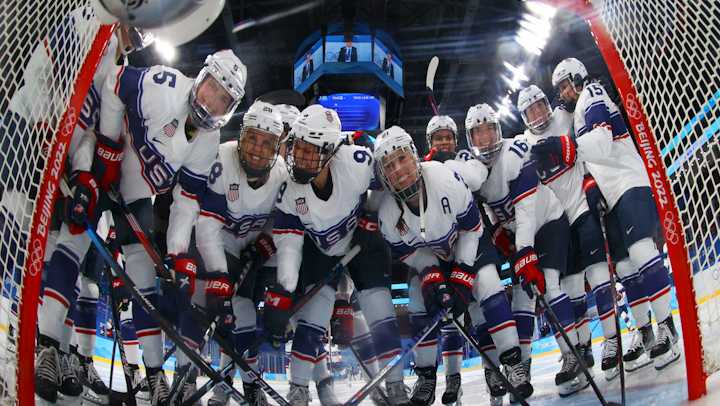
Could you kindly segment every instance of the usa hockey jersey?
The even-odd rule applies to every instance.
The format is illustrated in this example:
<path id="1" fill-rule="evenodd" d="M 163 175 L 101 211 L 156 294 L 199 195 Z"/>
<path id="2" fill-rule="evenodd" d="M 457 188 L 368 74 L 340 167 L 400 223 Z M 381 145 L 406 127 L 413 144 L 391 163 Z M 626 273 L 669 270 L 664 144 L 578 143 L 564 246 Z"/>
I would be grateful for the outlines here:
<path id="1" fill-rule="evenodd" d="M 576 104 L 574 115 L 574 125 L 577 136 L 576 140 L 578 145 L 577 154 L 578 159 L 586 162 L 587 168 L 596 180 L 598 186 L 607 202 L 609 209 L 613 208 L 622 195 L 628 190 L 635 187 L 650 187 L 648 176 L 642 161 L 631 139 L 625 123 L 616 105 L 610 99 L 605 90 L 599 83 L 590 83 L 584 87 Z"/>
<path id="2" fill-rule="evenodd" d="M 437 263 L 437 258 L 447 261 L 453 261 L 470 265 L 474 264 L 482 228 L 479 209 L 475 203 L 471 192 L 462 177 L 448 167 L 438 162 L 422 162 L 421 167 L 427 202 L 423 215 L 425 224 L 425 239 L 421 233 L 421 218 L 413 213 L 404 202 L 397 201 L 390 193 L 385 196 L 378 213 L 381 231 L 385 239 L 389 243 L 394 257 L 419 270 Z"/>
<path id="3" fill-rule="evenodd" d="M 582 186 L 585 169 L 582 161 L 578 160 L 569 166 L 562 163 L 548 170 L 543 170 L 536 167 L 539 179 L 542 183 L 550 188 L 562 205 L 571 224 L 583 213 L 589 209 Z M 572 114 L 559 107 L 553 111 L 549 126 L 541 134 L 536 134 L 528 129 L 522 134 L 517 136 L 516 139 L 522 139 L 531 146 L 536 144 L 540 140 L 552 136 L 560 136 L 567 135 L 573 137 L 572 130 Z"/>
<path id="4" fill-rule="evenodd" d="M 240 164 L 236 141 L 230 141 L 220 145 L 219 152 L 208 178 L 207 188 L 200 200 L 201 209 L 196 228 L 196 237 L 197 247 L 208 270 L 227 272 L 225 253 L 239 257 L 240 252 L 258 236 L 271 222 L 271 214 L 274 208 L 278 194 L 289 176 L 283 159 L 279 156 L 267 179 L 263 185 L 257 188 L 250 187 L 247 176 Z"/>
<path id="5" fill-rule="evenodd" d="M 289 180 L 278 196 L 277 213 L 274 221 L 273 238 L 277 248 L 278 282 L 291 293 L 296 288 L 301 261 L 303 241 L 306 234 L 316 245 L 321 252 L 329 256 L 342 256 L 349 250 L 353 233 L 357 224 L 357 219 L 365 201 L 366 193 L 370 187 L 378 187 L 374 178 L 372 153 L 369 149 L 355 145 L 342 145 L 328 164 L 332 179 L 332 193 L 327 200 L 319 199 L 310 184 L 299 184 Z"/>
<path id="6" fill-rule="evenodd" d="M 535 233 L 543 225 L 562 216 L 563 210 L 559 202 L 550 189 L 538 182 L 535 166 L 529 159 L 529 145 L 520 139 L 503 139 L 503 145 L 489 173 L 488 178 L 480 190 L 480 195 L 490 207 L 498 220 L 509 230 L 515 232 L 515 244 L 518 250 L 534 244 Z"/>
<path id="7" fill-rule="evenodd" d="M 124 156 L 121 170 L 120 191 L 127 201 L 132 201 L 168 191 L 177 182 L 173 195 L 168 232 L 168 254 L 186 252 L 191 231 L 199 211 L 198 198 L 204 190 L 218 150 L 220 134 L 218 130 L 207 131 L 199 130 L 191 139 L 184 129 L 190 112 L 189 97 L 194 81 L 175 69 L 163 65 L 140 69 L 126 66 L 112 69 L 102 89 L 100 119 L 100 133 L 112 139 L 124 138 Z"/>

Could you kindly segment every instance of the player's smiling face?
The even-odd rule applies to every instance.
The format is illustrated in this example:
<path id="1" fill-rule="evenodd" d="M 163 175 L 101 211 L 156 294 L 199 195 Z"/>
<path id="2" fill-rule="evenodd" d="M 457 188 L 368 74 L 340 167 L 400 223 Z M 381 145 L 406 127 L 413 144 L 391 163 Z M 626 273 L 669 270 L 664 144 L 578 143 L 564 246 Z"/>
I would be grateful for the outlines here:
<path id="1" fill-rule="evenodd" d="M 242 136 L 240 148 L 242 157 L 246 164 L 257 170 L 267 169 L 274 162 L 279 146 L 279 138 L 274 134 L 254 128 L 248 128 Z"/>
<path id="2" fill-rule="evenodd" d="M 558 89 L 560 98 L 566 103 L 573 104 L 577 102 L 579 95 L 574 86 L 569 79 L 565 79 L 558 84 Z"/>
<path id="3" fill-rule="evenodd" d="M 321 152 L 319 147 L 302 140 L 295 140 L 292 151 L 294 161 L 296 166 L 300 169 L 313 173 L 319 172 L 322 167 L 321 162 Z"/>
<path id="4" fill-rule="evenodd" d="M 498 140 L 498 134 L 496 126 L 494 123 L 484 123 L 480 125 L 472 128 L 471 133 L 471 138 L 473 146 L 477 147 L 480 151 L 484 151 L 493 147 L 497 144 Z"/>
<path id="5" fill-rule="evenodd" d="M 383 173 L 386 178 L 389 185 L 396 191 L 402 191 L 413 185 L 418 180 L 417 163 L 416 158 L 411 152 L 406 149 L 401 149 L 395 151 L 382 159 L 382 165 Z"/>
<path id="6" fill-rule="evenodd" d="M 551 113 L 547 104 L 544 98 L 537 101 L 531 105 L 526 109 L 525 114 L 527 118 L 529 126 L 538 127 L 542 127 L 549 119 Z"/>
<path id="7" fill-rule="evenodd" d="M 227 113 L 233 101 L 232 97 L 215 78 L 210 75 L 208 75 L 199 86 L 197 89 L 197 101 L 214 117 L 221 117 Z"/>
<path id="8" fill-rule="evenodd" d="M 431 147 L 433 147 L 440 151 L 450 152 L 454 152 L 456 148 L 455 136 L 451 130 L 447 129 L 440 129 L 431 134 Z"/>

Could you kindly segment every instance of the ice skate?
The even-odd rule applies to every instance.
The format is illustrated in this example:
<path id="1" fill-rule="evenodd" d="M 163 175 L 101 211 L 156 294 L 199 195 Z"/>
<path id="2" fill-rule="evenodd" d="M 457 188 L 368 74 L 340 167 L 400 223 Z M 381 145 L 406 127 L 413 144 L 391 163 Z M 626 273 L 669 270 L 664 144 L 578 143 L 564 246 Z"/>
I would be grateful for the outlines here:
<path id="1" fill-rule="evenodd" d="M 618 362 L 618 336 L 616 335 L 613 337 L 605 339 L 603 344 L 601 368 L 607 381 L 611 380 L 618 376 L 620 372 Z"/>
<path id="2" fill-rule="evenodd" d="M 660 370 L 663 369 L 673 362 L 679 359 L 680 355 L 680 351 L 677 344 L 678 338 L 677 332 L 674 325 L 672 314 L 667 319 L 659 323 L 658 324 L 658 336 L 655 342 L 655 344 L 650 351 L 650 358 L 653 362 L 656 370 Z"/>
<path id="3" fill-rule="evenodd" d="M 91 357 L 85 357 L 76 354 L 78 373 L 80 380 L 84 389 L 83 394 L 83 399 L 89 402 L 100 405 L 106 405 L 108 402 L 109 390 L 98 374 Z"/>
<path id="4" fill-rule="evenodd" d="M 77 359 L 77 355 L 60 352 L 59 356 L 60 366 L 60 384 L 59 391 L 63 399 L 62 403 L 75 404 L 79 403 L 78 399 L 83 393 L 83 385 L 78 377 L 78 372 L 79 362 Z"/>
<path id="5" fill-rule="evenodd" d="M 428 406 L 433 404 L 435 400 L 436 378 L 436 366 L 432 366 L 428 367 L 416 367 L 415 372 L 418 378 L 413 388 L 410 401 L 412 406 Z"/>
<path id="6" fill-rule="evenodd" d="M 567 397 L 587 387 L 590 384 L 584 374 L 582 373 L 577 359 L 573 353 L 563 354 L 563 364 L 561 370 L 556 374 L 555 381 L 557 387 L 558 385 L 558 392 L 561 397 Z"/>
<path id="7" fill-rule="evenodd" d="M 167 406 L 169 399 L 169 389 L 166 376 L 162 368 L 146 368 L 146 370 L 150 393 L 151 397 L 150 401 L 153 406 Z"/>
<path id="8" fill-rule="evenodd" d="M 628 372 L 632 372 L 649 364 L 653 361 L 650 358 L 650 350 L 654 344 L 655 338 L 651 323 L 648 324 L 635 330 L 628 350 L 623 357 L 623 361 L 625 364 L 625 370 Z"/>
<path id="9" fill-rule="evenodd" d="M 490 404 L 493 406 L 497 406 L 502 405 L 503 401 L 503 397 L 506 395 L 507 391 L 506 387 L 501 379 L 496 373 L 486 367 L 484 370 L 487 390 L 490 396 Z"/>
<path id="10" fill-rule="evenodd" d="M 407 393 L 405 384 L 401 380 L 396 382 L 386 382 L 387 397 L 390 402 L 391 406 L 406 406 L 410 405 L 410 401 Z"/>
<path id="11" fill-rule="evenodd" d="M 462 397 L 461 376 L 460 373 L 455 373 L 457 374 L 446 375 L 446 388 L 443 394 L 442 399 L 442 404 L 445 405 L 458 406 L 462 405 L 461 399 Z"/>
<path id="12" fill-rule="evenodd" d="M 333 383 L 333 378 L 326 378 L 316 384 L 318 395 L 319 400 L 322 406 L 338 406 L 342 404 L 337 398 L 334 392 Z"/>
<path id="13" fill-rule="evenodd" d="M 265 394 L 261 388 L 257 384 L 253 383 L 247 383 L 243 382 L 243 389 L 244 395 L 246 399 L 251 406 L 267 406 L 268 402 Z"/>
<path id="14" fill-rule="evenodd" d="M 307 386 L 302 386 L 291 382 L 290 385 L 290 389 L 287 397 L 287 401 L 293 406 L 308 406 L 310 401 L 310 397 L 309 390 Z"/>
<path id="15" fill-rule="evenodd" d="M 57 402 L 60 379 L 61 377 L 60 370 L 60 359 L 57 348 L 59 344 L 54 339 L 41 335 L 38 340 L 38 347 L 35 366 L 35 387 L 36 395 L 43 400 L 53 403 Z"/>

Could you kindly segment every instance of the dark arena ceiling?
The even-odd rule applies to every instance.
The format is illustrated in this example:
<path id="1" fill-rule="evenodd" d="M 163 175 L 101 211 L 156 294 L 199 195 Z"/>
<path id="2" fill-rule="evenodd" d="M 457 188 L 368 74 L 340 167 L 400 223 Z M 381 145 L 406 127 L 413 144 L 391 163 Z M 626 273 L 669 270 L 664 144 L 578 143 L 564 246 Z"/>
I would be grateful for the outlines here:
<path id="1" fill-rule="evenodd" d="M 560 8 L 547 18 L 547 41 L 534 52 L 529 51 L 521 44 L 528 41 L 517 36 L 529 21 L 537 23 L 538 14 L 533 14 L 532 2 L 509 0 L 434 1 L 430 0 L 332 0 L 309 2 L 281 0 L 227 0 L 222 14 L 207 31 L 193 41 L 178 48 L 174 59 L 163 58 L 157 47 L 151 47 L 132 56 L 130 62 L 137 66 L 163 64 L 175 67 L 193 77 L 201 68 L 206 55 L 220 49 L 232 48 L 247 66 L 249 75 L 245 98 L 234 118 L 223 130 L 224 139 L 233 137 L 240 125 L 243 112 L 256 97 L 273 90 L 292 88 L 292 68 L 299 45 L 306 37 L 333 24 L 365 24 L 372 30 L 383 30 L 395 39 L 404 64 L 404 99 L 397 98 L 387 110 L 386 128 L 395 123 L 405 128 L 416 140 L 421 151 L 425 149 L 424 132 L 432 113 L 425 96 L 425 74 L 431 56 L 437 55 L 441 59 L 435 83 L 435 93 L 442 113 L 451 115 L 458 124 L 460 139 L 464 141 L 463 120 L 468 107 L 485 101 L 498 108 L 505 102 L 507 109 L 503 117 L 504 135 L 511 136 L 523 130 L 522 120 L 514 108 L 518 88 L 534 83 L 542 87 L 553 104 L 556 98 L 550 83 L 551 71 L 561 59 L 572 56 L 583 61 L 592 75 L 609 84 L 609 76 L 585 22 Z M 253 21 L 260 22 L 236 33 L 231 32 L 235 25 Z M 288 13 L 301 6 L 303 11 Z M 305 95 L 312 98 L 312 88 Z"/>

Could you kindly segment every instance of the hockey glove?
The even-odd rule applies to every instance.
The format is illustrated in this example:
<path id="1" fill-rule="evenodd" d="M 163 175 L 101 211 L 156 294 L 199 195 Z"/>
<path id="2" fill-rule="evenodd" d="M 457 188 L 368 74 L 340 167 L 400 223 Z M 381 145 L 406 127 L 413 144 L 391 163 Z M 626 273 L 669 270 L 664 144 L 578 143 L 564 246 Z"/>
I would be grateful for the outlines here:
<path id="1" fill-rule="evenodd" d="M 491 227 L 492 233 L 492 242 L 500 254 L 505 258 L 511 258 L 515 252 L 516 248 L 513 239 L 512 233 L 506 229 L 499 223 L 496 224 Z"/>
<path id="2" fill-rule="evenodd" d="M 425 307 L 428 314 L 434 317 L 441 309 L 449 309 L 453 307 L 453 300 L 452 291 L 448 285 L 443 271 L 438 266 L 432 266 L 424 269 L 420 274 L 421 290 Z"/>
<path id="3" fill-rule="evenodd" d="M 178 288 L 185 298 L 191 298 L 194 292 L 195 286 L 195 281 L 197 274 L 197 264 L 194 258 L 187 254 L 182 253 L 175 255 L 168 255 L 165 260 L 167 267 L 172 270 L 174 278 L 178 285 Z"/>
<path id="4" fill-rule="evenodd" d="M 121 170 L 121 164 L 123 157 L 123 148 L 121 140 L 115 141 L 99 133 L 96 133 L 96 143 L 95 156 L 93 162 L 91 171 L 95 176 L 101 189 L 108 192 L 112 186 L 119 182 Z"/>
<path id="5" fill-rule="evenodd" d="M 531 298 L 534 296 L 531 285 L 535 285 L 540 293 L 541 294 L 545 294 L 545 281 L 544 276 L 539 267 L 538 257 L 537 254 L 533 248 L 528 246 L 522 249 L 515 254 L 512 262 L 515 275 L 519 278 L 523 288 Z"/>
<path id="6" fill-rule="evenodd" d="M 367 148 L 373 151 L 374 149 L 374 145 L 373 141 L 368 134 L 361 130 L 357 130 L 352 136 L 352 140 L 354 145 L 362 146 Z"/>
<path id="7" fill-rule="evenodd" d="M 252 244 L 248 245 L 240 254 L 239 261 L 241 265 L 238 269 L 230 269 L 231 277 L 238 285 L 241 285 L 249 272 L 254 269 L 259 269 L 271 256 L 275 254 L 276 250 L 272 237 L 265 233 L 261 233 Z"/>
<path id="8" fill-rule="evenodd" d="M 354 313 L 352 305 L 346 300 L 342 299 L 335 300 L 335 302 L 330 325 L 331 327 L 331 332 L 334 344 L 344 347 L 350 346 L 354 335 Z"/>
<path id="9" fill-rule="evenodd" d="M 234 293 L 234 287 L 226 273 L 214 272 L 207 274 L 205 287 L 206 305 L 208 311 L 211 315 L 220 317 L 220 325 L 229 326 L 234 323 L 234 319 L 231 299 Z"/>
<path id="10" fill-rule="evenodd" d="M 128 311 L 131 299 L 130 293 L 124 284 L 121 278 L 115 277 L 112 282 L 113 293 L 117 307 L 118 311 L 121 312 Z"/>
<path id="11" fill-rule="evenodd" d="M 589 208 L 591 213 L 598 219 L 608 212 L 607 204 L 594 178 L 590 174 L 586 174 L 583 180 L 583 187 Z"/>
<path id="12" fill-rule="evenodd" d="M 71 184 L 74 188 L 73 195 L 69 200 L 66 208 L 69 230 L 71 234 L 76 235 L 85 232 L 87 221 L 92 220 L 99 196 L 99 191 L 97 183 L 91 173 L 86 171 L 79 171 L 74 174 L 71 179 Z"/>
<path id="13" fill-rule="evenodd" d="M 354 245 L 359 245 L 363 251 L 372 246 L 373 242 L 380 238 L 378 218 L 376 212 L 368 211 L 366 210 L 361 213 L 357 221 L 357 226 L 354 232 L 352 240 Z"/>
<path id="14" fill-rule="evenodd" d="M 563 136 L 557 137 L 553 136 L 540 140 L 537 144 L 533 146 L 531 151 L 532 159 L 538 163 L 538 168 L 542 170 L 549 170 L 556 167 L 562 163 L 568 166 L 575 164 L 577 156 L 577 144 L 573 138 L 569 136 Z"/>
<path id="15" fill-rule="evenodd" d="M 455 296 L 453 310 L 454 315 L 458 317 L 464 313 L 468 305 L 473 299 L 473 288 L 477 272 L 470 266 L 462 263 L 453 265 L 448 282 Z"/>
<path id="16" fill-rule="evenodd" d="M 293 301 L 291 293 L 286 290 L 279 284 L 271 284 L 267 289 L 264 301 L 263 324 L 269 341 L 276 349 L 282 343 L 286 342 L 286 334 L 285 334 L 293 306 Z"/>

